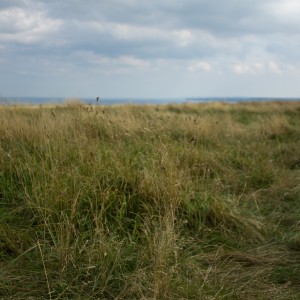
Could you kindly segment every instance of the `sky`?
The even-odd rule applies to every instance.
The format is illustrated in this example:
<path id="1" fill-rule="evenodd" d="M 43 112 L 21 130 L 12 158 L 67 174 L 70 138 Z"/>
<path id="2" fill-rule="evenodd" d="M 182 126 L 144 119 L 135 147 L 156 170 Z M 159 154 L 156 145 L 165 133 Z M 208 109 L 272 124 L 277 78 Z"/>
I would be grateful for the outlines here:
<path id="1" fill-rule="evenodd" d="M 129 98 L 235 97 L 300 97 L 300 0 L 131 0 L 0 0 L 0 96 L 33 97 L 116 97 Z"/>

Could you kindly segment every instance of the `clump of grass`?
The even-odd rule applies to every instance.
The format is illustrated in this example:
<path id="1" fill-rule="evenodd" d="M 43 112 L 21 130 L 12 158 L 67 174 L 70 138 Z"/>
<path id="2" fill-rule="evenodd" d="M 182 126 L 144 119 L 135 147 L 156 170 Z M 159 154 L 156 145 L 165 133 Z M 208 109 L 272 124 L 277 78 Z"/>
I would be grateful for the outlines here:
<path id="1" fill-rule="evenodd" d="M 299 169 L 297 164 L 300 157 L 300 106 L 299 102 L 257 103 L 229 105 L 220 103 L 153 106 L 137 106 L 131 105 L 110 107 L 86 105 L 75 101 L 62 105 L 40 106 L 0 106 L 0 298 L 34 298 L 65 299 L 69 298 L 116 299 L 295 299 L 299 296 L 298 265 L 299 239 Z"/>

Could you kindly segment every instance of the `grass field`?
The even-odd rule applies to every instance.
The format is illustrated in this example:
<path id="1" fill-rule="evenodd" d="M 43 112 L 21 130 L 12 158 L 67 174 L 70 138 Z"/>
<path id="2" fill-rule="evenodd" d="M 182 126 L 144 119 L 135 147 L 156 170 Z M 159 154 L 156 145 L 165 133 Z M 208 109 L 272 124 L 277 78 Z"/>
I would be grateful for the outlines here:
<path id="1" fill-rule="evenodd" d="M 47 106 L 0 106 L 0 299 L 273 299 L 300 299 L 300 101 L 239 104 L 192 104 L 149 106 L 88 106 L 77 103 Z"/>

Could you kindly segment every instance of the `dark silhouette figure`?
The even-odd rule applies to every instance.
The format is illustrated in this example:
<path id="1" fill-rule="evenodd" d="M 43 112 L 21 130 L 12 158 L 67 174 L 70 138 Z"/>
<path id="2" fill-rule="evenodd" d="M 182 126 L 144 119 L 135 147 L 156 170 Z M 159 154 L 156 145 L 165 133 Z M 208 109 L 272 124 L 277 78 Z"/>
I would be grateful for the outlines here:
<path id="1" fill-rule="evenodd" d="M 96 101 L 99 101 L 101 99 L 98 97 L 97 96 Z"/>

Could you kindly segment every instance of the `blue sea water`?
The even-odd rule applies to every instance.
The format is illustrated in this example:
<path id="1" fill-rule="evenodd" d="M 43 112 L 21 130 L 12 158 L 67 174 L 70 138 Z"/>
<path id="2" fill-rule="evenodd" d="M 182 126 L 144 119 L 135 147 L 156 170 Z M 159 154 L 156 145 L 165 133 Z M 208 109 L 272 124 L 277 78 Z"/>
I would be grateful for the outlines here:
<path id="1" fill-rule="evenodd" d="M 96 98 L 86 98 L 76 99 L 82 102 L 88 104 L 110 105 L 131 104 L 137 104 L 141 105 L 152 104 L 167 104 L 186 103 L 190 102 L 197 103 L 222 102 L 228 103 L 251 102 L 281 101 L 300 101 L 300 98 L 278 98 L 256 97 L 193 97 L 189 98 L 103 98 L 96 102 Z M 77 100 L 73 98 L 59 97 L 0 97 L 0 105 L 25 104 L 37 105 L 48 104 L 58 104 L 67 103 L 68 101 Z"/>

